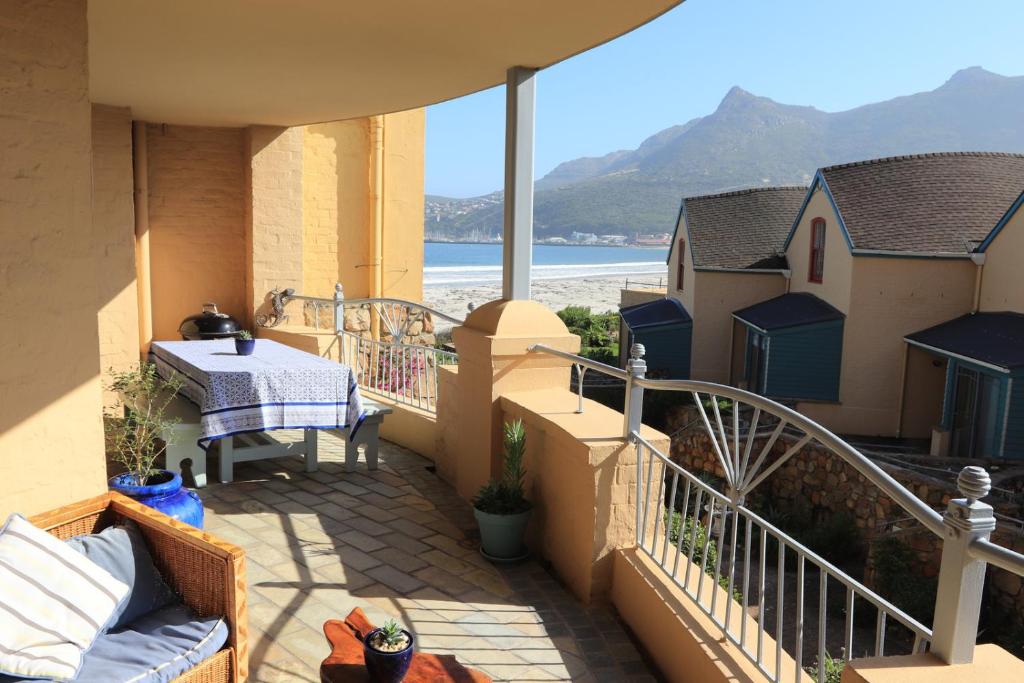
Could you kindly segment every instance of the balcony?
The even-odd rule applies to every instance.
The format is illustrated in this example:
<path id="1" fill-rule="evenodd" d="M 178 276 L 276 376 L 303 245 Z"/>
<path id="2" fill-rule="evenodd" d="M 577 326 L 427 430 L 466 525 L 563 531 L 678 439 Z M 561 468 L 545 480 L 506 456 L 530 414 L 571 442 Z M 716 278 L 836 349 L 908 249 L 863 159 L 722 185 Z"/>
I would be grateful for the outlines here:
<path id="1" fill-rule="evenodd" d="M 496 680 L 655 681 L 623 625 L 608 606 L 582 606 L 536 560 L 501 568 L 484 561 L 477 550 L 471 507 L 432 472 L 430 460 L 390 442 L 382 444 L 380 469 L 370 472 L 361 461 L 356 474 L 343 472 L 344 438 L 330 433 L 321 437 L 319 472 L 306 474 L 299 461 L 259 461 L 237 467 L 235 483 L 214 484 L 203 490 L 208 530 L 246 549 L 249 589 L 250 677 L 257 681 L 318 680 L 317 664 L 330 652 L 321 627 L 327 619 L 342 619 L 357 606 L 376 624 L 393 617 L 414 631 L 423 650 L 456 656 L 459 662 L 481 670 Z M 303 438 L 300 432 L 282 438 Z"/>

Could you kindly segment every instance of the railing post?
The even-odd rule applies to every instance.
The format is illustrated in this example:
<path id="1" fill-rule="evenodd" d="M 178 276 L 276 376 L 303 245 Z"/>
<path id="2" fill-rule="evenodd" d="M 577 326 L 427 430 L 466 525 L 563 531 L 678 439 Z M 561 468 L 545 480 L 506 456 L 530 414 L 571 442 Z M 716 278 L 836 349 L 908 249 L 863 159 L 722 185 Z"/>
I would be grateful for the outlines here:
<path id="1" fill-rule="evenodd" d="M 978 626 L 987 562 L 971 557 L 970 546 L 977 539 L 988 539 L 996 524 L 992 506 L 979 501 L 990 492 L 991 484 L 990 477 L 982 467 L 968 466 L 958 476 L 957 485 L 964 498 L 951 500 L 943 519 L 945 529 L 933 625 L 931 652 L 948 664 L 972 663 Z"/>
<path id="2" fill-rule="evenodd" d="M 340 335 L 344 330 L 344 315 L 343 304 L 344 300 L 343 287 L 339 281 L 335 286 L 333 299 L 334 303 L 334 323 L 336 335 Z"/>
<path id="3" fill-rule="evenodd" d="M 645 379 L 647 366 L 643 358 L 645 351 L 643 344 L 635 343 L 630 348 L 630 358 L 627 363 L 626 400 L 624 422 L 624 438 L 628 439 L 633 432 L 639 432 L 642 421 L 642 411 L 644 390 L 642 386 L 637 385 L 635 379 Z"/>

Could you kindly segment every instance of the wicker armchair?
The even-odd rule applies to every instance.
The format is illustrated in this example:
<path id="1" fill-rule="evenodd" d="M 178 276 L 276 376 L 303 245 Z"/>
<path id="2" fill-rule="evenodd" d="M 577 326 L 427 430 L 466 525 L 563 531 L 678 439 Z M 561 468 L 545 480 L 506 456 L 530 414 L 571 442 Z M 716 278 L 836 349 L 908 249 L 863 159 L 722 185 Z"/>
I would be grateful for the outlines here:
<path id="1" fill-rule="evenodd" d="M 247 679 L 247 618 L 244 550 L 178 521 L 117 493 L 110 492 L 93 498 L 37 515 L 30 519 L 33 524 L 61 539 L 97 532 L 123 518 L 132 519 L 145 535 L 157 567 L 165 579 L 191 609 L 201 616 L 222 615 L 229 626 L 230 634 L 224 649 L 176 679 L 176 683 L 241 683 Z"/>

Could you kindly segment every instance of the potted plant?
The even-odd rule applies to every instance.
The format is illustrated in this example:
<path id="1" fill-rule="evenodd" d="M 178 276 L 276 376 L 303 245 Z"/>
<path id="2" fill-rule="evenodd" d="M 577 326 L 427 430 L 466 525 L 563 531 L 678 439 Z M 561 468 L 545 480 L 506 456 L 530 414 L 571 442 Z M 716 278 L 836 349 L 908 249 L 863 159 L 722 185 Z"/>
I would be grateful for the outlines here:
<path id="1" fill-rule="evenodd" d="M 155 461 L 164 451 L 178 421 L 166 415 L 167 409 L 182 386 L 182 381 L 175 375 L 166 380 L 159 377 L 153 364 L 142 363 L 128 371 L 109 370 L 111 380 L 108 387 L 119 395 L 124 407 L 124 414 L 108 413 L 104 421 L 107 443 L 113 460 L 125 467 L 126 471 L 109 479 L 110 488 L 175 518 L 199 528 L 203 526 L 203 506 L 197 494 L 183 487 L 180 473 L 154 468 Z"/>
<path id="2" fill-rule="evenodd" d="M 413 654 L 414 636 L 408 631 L 401 628 L 395 620 L 389 619 L 383 626 L 373 629 L 364 637 L 364 659 L 370 680 L 376 683 L 401 683 L 410 666 Z"/>
<path id="3" fill-rule="evenodd" d="M 532 508 L 524 493 L 526 432 L 521 419 L 504 424 L 504 458 L 502 479 L 492 480 L 485 484 L 473 500 L 475 516 L 480 529 L 482 554 L 489 559 L 497 561 L 507 561 L 523 558 L 526 553 L 524 538 L 526 528 Z"/>
<path id="4" fill-rule="evenodd" d="M 238 334 L 234 341 L 236 352 L 239 355 L 248 356 L 253 354 L 255 347 L 255 340 L 249 331 L 245 330 L 241 330 Z"/>

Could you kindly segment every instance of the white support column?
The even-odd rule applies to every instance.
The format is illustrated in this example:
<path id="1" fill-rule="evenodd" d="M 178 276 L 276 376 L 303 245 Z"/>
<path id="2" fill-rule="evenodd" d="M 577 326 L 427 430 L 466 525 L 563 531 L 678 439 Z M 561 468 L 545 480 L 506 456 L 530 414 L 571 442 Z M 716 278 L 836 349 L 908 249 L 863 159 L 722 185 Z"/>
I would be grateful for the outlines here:
<path id="1" fill-rule="evenodd" d="M 630 349 L 630 357 L 626 368 L 629 374 L 626 383 L 626 401 L 624 419 L 624 431 L 623 438 L 628 439 L 633 432 L 640 433 L 642 420 L 644 388 L 634 383 L 636 379 L 644 379 L 646 375 L 645 347 L 639 343 L 633 343 Z"/>
<path id="2" fill-rule="evenodd" d="M 969 550 L 972 543 L 979 538 L 987 540 L 996 526 L 992 507 L 978 500 L 989 493 L 991 485 L 989 476 L 983 468 L 968 465 L 961 472 L 956 483 L 964 498 L 951 500 L 944 516 L 945 535 L 942 552 L 934 617 L 931 652 L 948 664 L 966 664 L 972 662 L 979 620 L 987 562 L 972 557 Z"/>
<path id="3" fill-rule="evenodd" d="M 506 93 L 505 187 L 504 192 L 503 300 L 530 300 L 530 273 L 532 257 L 534 148 L 535 110 L 535 78 L 537 70 L 524 67 L 512 67 L 507 72 Z"/>

